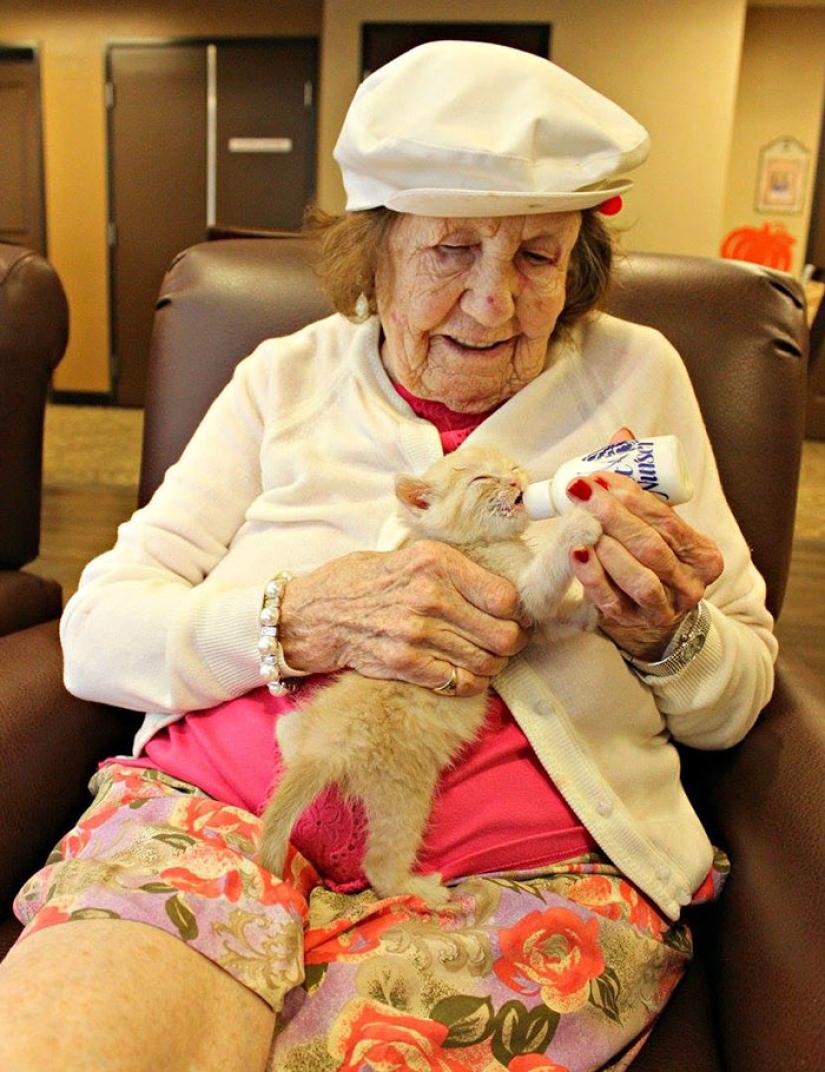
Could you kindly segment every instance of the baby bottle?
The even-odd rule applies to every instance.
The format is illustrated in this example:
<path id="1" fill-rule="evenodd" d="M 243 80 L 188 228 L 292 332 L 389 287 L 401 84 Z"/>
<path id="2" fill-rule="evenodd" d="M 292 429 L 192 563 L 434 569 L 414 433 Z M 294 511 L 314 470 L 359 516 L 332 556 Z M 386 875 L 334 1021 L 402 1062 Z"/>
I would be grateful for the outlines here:
<path id="1" fill-rule="evenodd" d="M 667 435 L 612 443 L 586 455 L 569 460 L 560 467 L 551 479 L 531 483 L 524 492 L 524 504 L 529 518 L 537 520 L 556 516 L 574 505 L 566 494 L 566 488 L 575 477 L 598 471 L 609 471 L 632 478 L 645 490 L 652 492 L 670 505 L 677 505 L 687 502 L 693 495 L 693 485 L 683 448 L 675 436 Z"/>

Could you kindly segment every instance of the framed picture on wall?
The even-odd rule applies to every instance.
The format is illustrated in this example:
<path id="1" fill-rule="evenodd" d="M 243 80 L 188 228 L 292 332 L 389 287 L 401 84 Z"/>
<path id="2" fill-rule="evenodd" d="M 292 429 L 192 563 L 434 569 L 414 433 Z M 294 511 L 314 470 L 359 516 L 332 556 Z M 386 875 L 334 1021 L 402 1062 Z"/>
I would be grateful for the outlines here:
<path id="1" fill-rule="evenodd" d="M 796 139 L 789 137 L 777 138 L 761 149 L 760 156 L 756 202 L 756 211 L 768 213 L 800 214 L 803 210 L 810 157 L 810 152 Z"/>

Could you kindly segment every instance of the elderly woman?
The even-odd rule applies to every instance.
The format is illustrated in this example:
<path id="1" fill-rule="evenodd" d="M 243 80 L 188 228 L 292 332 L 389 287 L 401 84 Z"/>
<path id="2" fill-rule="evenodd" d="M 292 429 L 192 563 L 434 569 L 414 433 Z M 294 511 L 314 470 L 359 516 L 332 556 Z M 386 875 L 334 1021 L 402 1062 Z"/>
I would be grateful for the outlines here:
<path id="1" fill-rule="evenodd" d="M 290 337 L 266 342 L 241 365 L 151 502 L 122 527 L 115 548 L 89 565 L 61 623 L 68 687 L 80 695 L 148 712 L 133 755 L 105 763 L 93 781 L 93 806 L 16 899 L 27 929 L 0 972 L 0 1064 L 3 1068 L 264 1069 L 269 1051 L 274 1069 L 626 1069 L 681 976 L 691 949 L 681 907 L 714 895 L 724 869 L 681 788 L 674 739 L 699 748 L 722 748 L 742 739 L 771 693 L 774 645 L 761 582 L 723 496 L 695 399 L 681 361 L 660 335 L 595 312 L 608 281 L 611 247 L 603 216 L 630 185 L 621 176 L 647 156 L 647 133 L 622 110 L 547 61 L 496 46 L 443 41 L 411 51 L 365 80 L 352 103 L 336 151 L 349 197 L 345 217 L 321 222 L 324 277 L 339 313 Z M 486 727 L 442 781 L 418 869 L 442 872 L 454 895 L 438 912 L 411 895 L 381 899 L 363 883 L 363 818 L 333 791 L 317 801 L 296 828 L 286 876 L 268 874 L 255 858 L 258 817 L 279 771 L 273 725 L 327 675 L 344 667 L 466 697 L 490 689 Z M 599 613 L 600 630 L 551 643 L 528 635 L 511 584 L 437 543 L 402 546 L 392 492 L 397 471 L 418 471 L 465 442 L 498 446 L 539 476 L 629 430 L 681 437 L 698 491 L 679 514 L 626 478 L 607 473 L 571 482 L 567 494 L 600 520 L 604 534 L 593 549 L 572 549 L 574 575 Z M 279 618 L 277 639 L 259 635 L 262 599 Z"/>

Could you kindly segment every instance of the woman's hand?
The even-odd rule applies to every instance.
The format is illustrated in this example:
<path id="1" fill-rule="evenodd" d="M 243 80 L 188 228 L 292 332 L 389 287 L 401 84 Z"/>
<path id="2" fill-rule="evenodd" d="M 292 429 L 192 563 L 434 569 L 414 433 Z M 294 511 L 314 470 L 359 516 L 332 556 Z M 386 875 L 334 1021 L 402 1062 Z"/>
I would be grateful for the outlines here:
<path id="1" fill-rule="evenodd" d="M 458 673 L 457 694 L 466 696 L 481 692 L 527 642 L 529 633 L 517 622 L 518 596 L 511 583 L 475 564 L 455 549 L 430 541 L 421 541 L 391 553 L 356 552 L 288 582 L 281 609 L 280 639 L 288 665 L 315 673 L 350 667 L 369 677 L 400 679 L 432 689 L 446 683 L 454 666 Z"/>
<path id="2" fill-rule="evenodd" d="M 599 519 L 605 532 L 593 550 L 581 549 L 573 552 L 572 567 L 588 598 L 599 611 L 601 630 L 629 655 L 651 661 L 661 658 L 681 619 L 703 598 L 707 586 L 719 577 L 725 563 L 714 541 L 692 528 L 673 509 L 626 477 L 607 472 L 576 479 L 568 487 L 568 496 Z"/>

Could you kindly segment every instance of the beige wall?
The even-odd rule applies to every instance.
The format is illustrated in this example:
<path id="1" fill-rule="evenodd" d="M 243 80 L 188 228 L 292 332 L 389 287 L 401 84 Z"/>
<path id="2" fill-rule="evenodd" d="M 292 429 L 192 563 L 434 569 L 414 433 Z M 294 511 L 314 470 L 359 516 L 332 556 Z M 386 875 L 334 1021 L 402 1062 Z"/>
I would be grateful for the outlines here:
<path id="1" fill-rule="evenodd" d="M 107 392 L 109 352 L 105 116 L 103 93 L 105 45 L 114 40 L 215 35 L 319 35 L 321 42 L 319 117 L 319 199 L 325 208 L 340 209 L 343 192 L 330 154 L 346 107 L 357 84 L 361 21 L 499 20 L 552 22 L 554 60 L 621 103 L 650 129 L 654 149 L 619 219 L 627 248 L 715 255 L 731 221 L 742 222 L 747 206 L 735 200 L 754 183 L 740 174 L 753 166 L 753 146 L 791 132 L 814 150 L 821 105 L 824 0 L 813 10 L 751 11 L 746 26 L 747 0 L 633 0 L 511 0 L 504 10 L 499 0 L 397 0 L 390 7 L 385 0 L 233 0 L 232 4 L 211 4 L 196 0 L 147 0 L 130 13 L 121 0 L 42 0 L 33 10 L 28 0 L 3 0 L 2 43 L 38 43 L 42 64 L 49 252 L 66 284 L 72 311 L 72 341 L 54 382 L 58 390 Z M 754 96 L 767 67 L 777 84 L 767 101 Z M 746 43 L 742 95 L 736 101 L 743 39 Z M 755 112 L 769 129 L 750 130 L 748 116 Z M 810 89 L 818 56 L 819 90 Z M 795 224 L 807 229 L 808 210 Z"/>
<path id="2" fill-rule="evenodd" d="M 653 146 L 650 160 L 637 174 L 636 185 L 620 218 L 627 247 L 714 255 L 718 247 L 745 11 L 745 0 L 695 0 L 679 5 L 670 0 L 587 0 L 511 0 L 506 6 L 506 20 L 552 22 L 552 59 L 615 100 L 649 128 Z M 341 206 L 341 183 L 329 157 L 348 102 L 358 82 L 359 27 L 362 20 L 431 20 L 434 4 L 427 0 L 395 0 L 390 17 L 384 0 L 326 0 L 324 7 L 324 41 L 336 41 L 336 50 L 322 50 L 319 196 L 327 209 Z M 500 0 L 441 0 L 436 7 L 440 20 L 501 20 L 504 16 Z"/>
<path id="3" fill-rule="evenodd" d="M 748 12 L 734 128 L 722 234 L 744 227 L 760 228 L 765 224 L 781 223 L 794 238 L 792 271 L 798 275 L 804 265 L 825 93 L 825 9 L 784 7 L 780 9 L 754 8 Z M 793 215 L 757 212 L 755 208 L 761 148 L 785 136 L 794 138 L 810 151 L 806 196 L 802 211 Z"/>
<path id="4" fill-rule="evenodd" d="M 109 344 L 106 164 L 106 120 L 104 102 L 104 61 L 106 44 L 117 40 L 234 35 L 319 35 L 321 0 L 235 0 L 230 4 L 205 3 L 200 0 L 147 0 L 133 7 L 118 0 L 98 0 L 68 4 L 63 0 L 46 0 L 34 6 L 25 0 L 4 0 L 0 33 L 3 43 L 35 43 L 40 49 L 46 179 L 46 208 L 49 254 L 64 281 L 71 309 L 71 338 L 69 348 L 55 375 L 54 387 L 62 391 L 109 392 Z"/>

